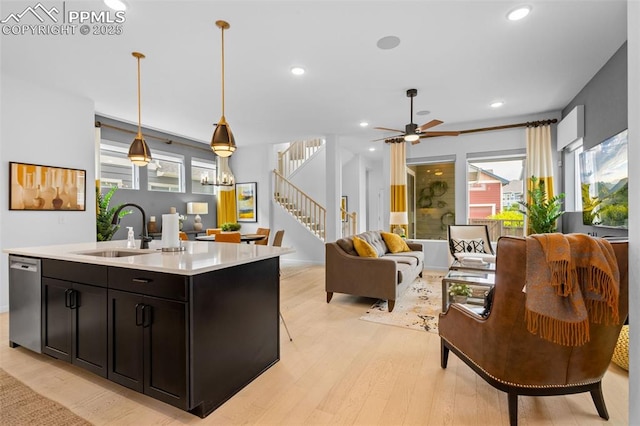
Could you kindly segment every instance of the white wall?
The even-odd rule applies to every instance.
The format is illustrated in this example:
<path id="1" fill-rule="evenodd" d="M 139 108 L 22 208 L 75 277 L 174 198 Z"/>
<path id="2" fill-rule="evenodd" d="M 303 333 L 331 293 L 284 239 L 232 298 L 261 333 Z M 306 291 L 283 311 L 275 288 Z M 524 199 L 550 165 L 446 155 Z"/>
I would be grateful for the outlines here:
<path id="1" fill-rule="evenodd" d="M 292 183 L 302 189 L 308 195 L 321 205 L 326 207 L 326 175 L 326 148 L 323 146 L 310 158 L 293 173 L 289 178 Z"/>
<path id="2" fill-rule="evenodd" d="M 9 211 L 8 198 L 5 191 L 0 199 L 0 244 L 3 249 L 17 247 L 95 241 L 95 205 L 94 184 L 95 180 L 94 163 L 95 154 L 94 143 L 94 104 L 92 100 L 42 87 L 2 74 L 1 78 L 0 157 L 2 168 L 0 175 L 0 187 L 8 189 L 9 161 L 82 169 L 86 170 L 86 211 L 80 212 L 29 211 Z M 3 253 L 0 268 L 0 311 L 8 311 L 8 255 Z"/>
<path id="3" fill-rule="evenodd" d="M 634 361 L 630 364 L 629 422 L 630 426 L 640 424 L 640 372 L 640 368 L 637 361 L 640 360 L 640 316 L 638 308 L 640 297 L 640 198 L 632 195 L 629 199 L 629 239 L 630 251 L 629 255 L 630 315 L 630 349 L 629 358 Z M 628 1 L 628 91 L 629 95 L 628 100 L 629 159 L 636 159 L 640 158 L 640 99 L 638 95 L 640 91 L 640 1 Z M 640 194 L 640 167 L 629 167 L 629 194 Z M 632 160 L 629 164 L 634 164 Z"/>

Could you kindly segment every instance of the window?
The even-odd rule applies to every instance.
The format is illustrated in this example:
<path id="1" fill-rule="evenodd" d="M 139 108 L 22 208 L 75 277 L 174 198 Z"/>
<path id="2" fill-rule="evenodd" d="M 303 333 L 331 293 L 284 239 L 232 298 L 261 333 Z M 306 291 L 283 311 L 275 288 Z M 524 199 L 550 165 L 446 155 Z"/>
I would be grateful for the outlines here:
<path id="1" fill-rule="evenodd" d="M 215 179 L 216 171 L 215 161 L 198 159 L 193 158 L 191 161 L 191 173 L 192 193 L 197 194 L 214 194 L 214 186 L 210 185 L 202 184 L 203 181 L 213 183 Z"/>
<path id="2" fill-rule="evenodd" d="M 455 162 L 438 162 L 436 163 L 410 165 L 409 168 L 415 176 L 411 183 L 413 190 L 408 199 L 413 201 L 415 208 L 415 229 L 409 229 L 410 238 L 424 239 L 445 240 L 447 236 L 447 225 L 455 223 Z"/>
<path id="3" fill-rule="evenodd" d="M 514 235 L 523 236 L 524 218 L 520 210 L 518 202 L 523 201 L 525 192 L 524 172 L 525 158 L 521 157 L 481 159 L 468 160 L 467 167 L 468 208 L 467 215 L 469 224 L 483 224 L 488 226 L 491 241 L 496 241 L 501 235 Z"/>
<path id="4" fill-rule="evenodd" d="M 153 151 L 153 160 L 146 166 L 148 178 L 148 191 L 185 192 L 184 175 L 184 157 L 179 155 L 163 152 Z"/>
<path id="5" fill-rule="evenodd" d="M 100 186 L 104 188 L 110 188 L 115 185 L 119 188 L 130 189 L 139 189 L 138 168 L 133 165 L 127 156 L 128 152 L 128 146 L 113 141 L 102 140 L 100 146 Z"/>

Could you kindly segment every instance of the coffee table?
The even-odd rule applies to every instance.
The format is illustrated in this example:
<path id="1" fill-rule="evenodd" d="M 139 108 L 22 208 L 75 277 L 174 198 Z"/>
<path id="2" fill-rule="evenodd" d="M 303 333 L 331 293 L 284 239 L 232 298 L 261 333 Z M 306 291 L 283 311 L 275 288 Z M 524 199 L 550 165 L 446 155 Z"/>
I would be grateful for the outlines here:
<path id="1" fill-rule="evenodd" d="M 450 285 L 457 283 L 469 285 L 472 289 L 473 295 L 467 299 L 467 304 L 484 305 L 485 293 L 493 287 L 495 283 L 495 271 L 474 271 L 466 269 L 451 269 L 442 280 L 442 311 L 445 312 L 449 304 L 451 296 L 447 293 Z"/>

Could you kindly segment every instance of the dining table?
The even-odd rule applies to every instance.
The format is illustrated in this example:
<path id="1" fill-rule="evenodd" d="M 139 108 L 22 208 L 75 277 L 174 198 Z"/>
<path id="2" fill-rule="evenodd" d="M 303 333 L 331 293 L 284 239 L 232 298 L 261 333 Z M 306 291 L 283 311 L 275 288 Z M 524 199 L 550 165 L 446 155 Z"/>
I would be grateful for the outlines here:
<path id="1" fill-rule="evenodd" d="M 262 234 L 241 234 L 241 241 L 249 244 L 249 243 L 262 240 L 266 238 L 266 236 Z M 198 241 L 204 241 L 215 242 L 215 238 L 216 234 L 204 236 L 197 236 L 196 239 Z"/>

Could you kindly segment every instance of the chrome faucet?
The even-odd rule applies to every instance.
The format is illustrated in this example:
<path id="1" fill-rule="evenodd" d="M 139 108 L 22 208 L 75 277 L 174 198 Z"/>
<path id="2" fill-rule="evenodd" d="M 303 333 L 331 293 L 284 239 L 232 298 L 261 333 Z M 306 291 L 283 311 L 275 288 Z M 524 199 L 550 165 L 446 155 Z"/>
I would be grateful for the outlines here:
<path id="1" fill-rule="evenodd" d="M 142 216 L 142 227 L 141 242 L 140 249 L 149 249 L 149 242 L 152 241 L 152 238 L 148 236 L 146 225 L 146 215 L 144 210 L 138 205 L 131 203 L 127 203 L 120 206 L 115 212 L 112 221 L 113 226 L 119 224 L 119 214 L 122 209 L 128 206 L 135 207 L 141 212 Z"/>

